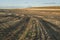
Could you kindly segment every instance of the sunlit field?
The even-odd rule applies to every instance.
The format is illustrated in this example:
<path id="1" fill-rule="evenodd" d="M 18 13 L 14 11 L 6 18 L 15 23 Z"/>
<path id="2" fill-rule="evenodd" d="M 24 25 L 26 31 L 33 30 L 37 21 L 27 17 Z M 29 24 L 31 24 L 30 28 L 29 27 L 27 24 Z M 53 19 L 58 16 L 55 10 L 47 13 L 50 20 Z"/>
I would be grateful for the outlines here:
<path id="1" fill-rule="evenodd" d="M 60 11 L 59 7 L 58 7 L 52 8 L 54 7 L 50 8 L 51 7 L 46 8 L 42 8 L 38 7 L 39 8 L 34 7 L 36 8 L 31 8 L 17 9 L 0 9 L 0 40 L 60 40 Z"/>

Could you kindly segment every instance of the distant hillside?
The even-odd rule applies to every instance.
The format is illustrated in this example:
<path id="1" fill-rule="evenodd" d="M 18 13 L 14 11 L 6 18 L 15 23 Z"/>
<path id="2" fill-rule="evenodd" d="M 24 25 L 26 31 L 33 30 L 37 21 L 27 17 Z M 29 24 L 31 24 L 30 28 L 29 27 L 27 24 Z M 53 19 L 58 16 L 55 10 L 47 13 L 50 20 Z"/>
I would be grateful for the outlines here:
<path id="1" fill-rule="evenodd" d="M 60 6 L 50 6 L 46 7 L 33 7 L 20 9 L 21 8 L 15 9 L 0 9 L 0 12 L 12 13 L 23 14 L 31 14 L 44 15 L 53 15 L 60 16 Z M 32 10 L 31 11 L 31 9 L 32 9 Z M 37 9 L 37 10 L 36 11 L 36 9 Z M 52 9 L 53 9 L 53 10 L 52 11 Z"/>
<path id="2" fill-rule="evenodd" d="M 46 6 L 44 7 L 31 7 L 31 9 L 60 9 L 60 6 Z M 30 8 L 29 7 L 29 9 L 30 9 Z"/>

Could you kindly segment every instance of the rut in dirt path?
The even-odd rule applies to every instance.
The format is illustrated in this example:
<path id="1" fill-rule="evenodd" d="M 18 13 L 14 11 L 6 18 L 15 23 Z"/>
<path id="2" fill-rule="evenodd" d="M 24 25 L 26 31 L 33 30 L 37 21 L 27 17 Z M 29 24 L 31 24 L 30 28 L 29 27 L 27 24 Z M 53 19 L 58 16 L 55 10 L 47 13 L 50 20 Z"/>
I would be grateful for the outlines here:
<path id="1" fill-rule="evenodd" d="M 13 16 L 15 17 L 8 17 L 8 16 L 5 18 L 1 18 L 0 21 L 0 39 L 3 40 L 60 40 L 60 28 L 58 28 L 58 26 L 47 21 L 42 18 L 35 17 L 33 16 L 29 16 L 17 17 Z M 5 19 L 5 20 L 4 21 L 4 19 Z M 10 20 L 7 20 L 8 19 Z"/>

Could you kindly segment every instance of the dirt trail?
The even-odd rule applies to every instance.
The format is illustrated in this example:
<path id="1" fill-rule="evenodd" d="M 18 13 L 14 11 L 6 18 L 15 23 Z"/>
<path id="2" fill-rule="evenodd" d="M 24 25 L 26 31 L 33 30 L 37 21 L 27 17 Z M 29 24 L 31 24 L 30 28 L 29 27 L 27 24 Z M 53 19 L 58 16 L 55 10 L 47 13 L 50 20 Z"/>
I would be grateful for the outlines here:
<path id="1" fill-rule="evenodd" d="M 60 40 L 60 29 L 57 25 L 47 21 L 46 19 L 45 21 L 43 17 L 37 17 L 33 15 L 27 16 L 29 15 L 24 15 L 26 16 L 21 16 L 21 19 L 19 15 L 18 19 L 16 19 L 14 18 L 17 18 L 17 16 L 15 17 L 13 17 L 14 19 L 16 20 L 10 20 L 11 19 L 12 19 L 12 16 L 11 18 L 10 17 L 9 20 L 6 20 L 8 22 L 5 22 L 1 21 L 4 23 L 0 23 L 0 30 L 1 28 L 0 33 L 0 39 L 3 40 Z M 8 15 L 7 17 L 8 19 Z M 5 18 L 4 17 L 4 19 L 5 19 Z M 1 19 L 0 18 L 0 20 L 1 20 Z"/>

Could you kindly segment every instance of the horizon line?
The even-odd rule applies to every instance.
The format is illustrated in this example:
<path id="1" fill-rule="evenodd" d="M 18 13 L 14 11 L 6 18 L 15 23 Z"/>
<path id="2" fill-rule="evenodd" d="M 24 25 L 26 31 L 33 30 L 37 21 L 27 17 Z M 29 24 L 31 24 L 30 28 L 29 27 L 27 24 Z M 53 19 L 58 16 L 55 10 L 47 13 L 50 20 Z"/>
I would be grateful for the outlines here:
<path id="1" fill-rule="evenodd" d="M 29 6 L 25 7 L 16 6 L 18 7 L 14 6 L 4 7 L 0 7 L 0 9 L 22 9 L 27 8 L 38 7 L 55 7 L 53 6 L 58 7 L 60 7 L 60 5 L 56 6 L 55 4 L 54 6 L 50 5 L 51 6 L 45 5 L 47 6 L 30 6 L 28 7 Z"/>

